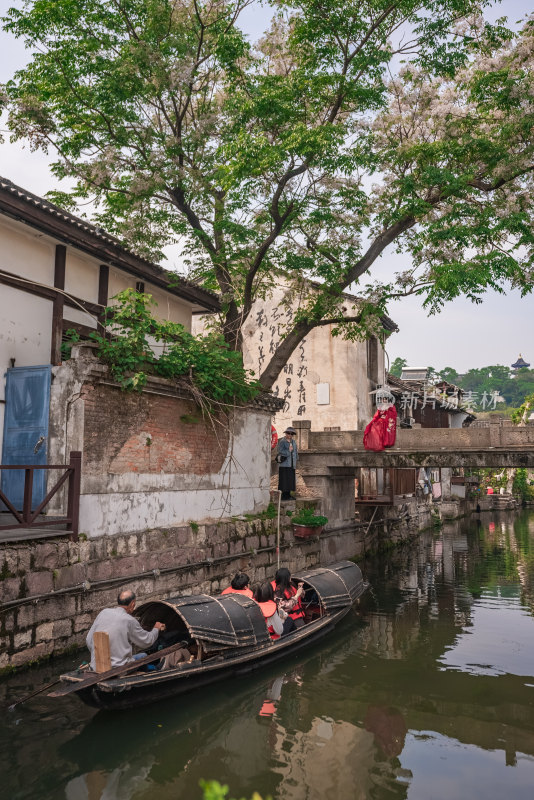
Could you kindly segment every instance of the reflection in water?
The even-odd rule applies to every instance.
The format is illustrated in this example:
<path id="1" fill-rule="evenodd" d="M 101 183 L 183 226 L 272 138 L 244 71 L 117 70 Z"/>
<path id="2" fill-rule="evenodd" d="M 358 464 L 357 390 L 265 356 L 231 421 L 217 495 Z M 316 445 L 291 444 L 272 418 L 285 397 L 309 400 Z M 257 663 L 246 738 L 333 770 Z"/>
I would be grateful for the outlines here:
<path id="1" fill-rule="evenodd" d="M 230 785 L 232 796 L 250 796 L 254 790 L 279 800 L 395 799 L 501 798 L 505 788 L 516 800 L 531 799 L 534 776 L 534 514 L 493 515 L 446 525 L 441 532 L 421 535 L 415 543 L 362 565 L 374 589 L 319 649 L 240 681 L 228 682 L 164 704 L 116 714 L 93 712 L 72 698 L 56 701 L 39 697 L 0 720 L 0 764 L 5 794 L 12 800 L 166 800 L 200 798 L 199 779 L 215 778 Z M 51 667 L 12 678 L 0 685 L 0 702 L 6 702 L 51 679 Z"/>

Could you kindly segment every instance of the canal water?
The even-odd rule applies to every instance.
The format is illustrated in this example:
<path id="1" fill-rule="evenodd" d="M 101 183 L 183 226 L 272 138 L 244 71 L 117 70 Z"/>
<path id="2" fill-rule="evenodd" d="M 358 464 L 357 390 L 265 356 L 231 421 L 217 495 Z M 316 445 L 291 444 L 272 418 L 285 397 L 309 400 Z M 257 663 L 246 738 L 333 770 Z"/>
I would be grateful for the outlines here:
<path id="1" fill-rule="evenodd" d="M 200 800 L 199 779 L 216 779 L 229 785 L 231 798 L 251 797 L 253 790 L 277 800 L 470 800 L 533 799 L 534 791 L 534 513 L 481 515 L 423 534 L 413 543 L 361 564 L 372 586 L 359 606 L 318 649 L 238 682 L 227 682 L 180 699 L 128 712 L 97 712 L 68 697 L 55 701 L 42 695 L 0 717 L 0 797 L 12 800 Z M 53 679 L 58 669 L 74 666 L 73 658 L 12 677 L 0 684 L 2 705 Z"/>

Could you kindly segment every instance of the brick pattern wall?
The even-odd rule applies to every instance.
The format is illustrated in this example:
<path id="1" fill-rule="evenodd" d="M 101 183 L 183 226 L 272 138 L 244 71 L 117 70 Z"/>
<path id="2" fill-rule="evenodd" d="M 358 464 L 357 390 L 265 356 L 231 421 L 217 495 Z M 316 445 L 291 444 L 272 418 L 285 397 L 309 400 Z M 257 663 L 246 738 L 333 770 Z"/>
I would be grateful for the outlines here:
<path id="1" fill-rule="evenodd" d="M 134 392 L 127 393 L 113 386 L 85 383 L 83 390 L 85 409 L 84 444 L 84 474 L 97 476 L 107 473 L 121 474 L 133 472 L 153 474 L 190 474 L 201 475 L 219 472 L 227 454 L 229 440 L 228 427 L 223 424 L 212 425 L 203 419 L 198 409 L 192 402 L 176 397 Z"/>

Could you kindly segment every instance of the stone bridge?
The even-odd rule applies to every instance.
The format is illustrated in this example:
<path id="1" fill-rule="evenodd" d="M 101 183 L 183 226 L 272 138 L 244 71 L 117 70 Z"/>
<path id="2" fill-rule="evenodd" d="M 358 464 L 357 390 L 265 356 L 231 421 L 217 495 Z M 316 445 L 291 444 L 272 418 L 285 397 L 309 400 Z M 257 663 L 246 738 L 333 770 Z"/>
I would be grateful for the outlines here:
<path id="1" fill-rule="evenodd" d="M 363 431 L 311 431 L 309 421 L 293 422 L 298 431 L 300 471 L 307 486 L 323 497 L 323 509 L 330 522 L 329 527 L 338 527 L 354 520 L 354 478 L 358 467 L 404 468 L 423 467 L 467 467 L 471 468 L 534 467 L 534 425 L 520 426 L 503 426 L 500 421 L 492 422 L 485 428 L 440 429 L 436 428 L 398 429 L 395 447 L 379 452 L 366 451 L 363 446 Z"/>

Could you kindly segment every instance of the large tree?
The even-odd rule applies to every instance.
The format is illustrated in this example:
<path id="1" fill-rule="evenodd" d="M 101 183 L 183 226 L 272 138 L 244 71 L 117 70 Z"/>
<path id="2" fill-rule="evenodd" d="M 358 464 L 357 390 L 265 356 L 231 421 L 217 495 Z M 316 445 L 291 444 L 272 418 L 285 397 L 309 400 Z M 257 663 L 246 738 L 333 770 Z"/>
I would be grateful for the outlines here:
<path id="1" fill-rule="evenodd" d="M 483 21 L 480 0 L 272 0 L 276 17 L 262 41 L 251 47 L 238 24 L 248 0 L 25 0 L 22 10 L 10 10 L 4 24 L 33 50 L 32 62 L 4 87 L 12 134 L 57 152 L 56 173 L 77 182 L 70 199 L 91 198 L 97 202 L 100 222 L 141 251 L 156 258 L 163 244 L 180 239 L 192 274 L 221 293 L 224 313 L 221 322 L 225 338 L 235 350 L 242 348 L 242 329 L 256 298 L 265 297 L 282 272 L 299 289 L 299 308 L 260 378 L 268 389 L 299 342 L 313 327 L 338 321 L 345 336 L 360 336 L 375 331 L 390 299 L 417 292 L 431 312 L 462 293 L 476 302 L 487 287 L 519 286 L 524 293 L 532 290 L 532 214 L 533 28 L 531 21 L 515 36 L 501 23 L 491 26 Z M 369 271 L 390 245 L 406 254 L 407 268 L 379 283 L 368 278 Z M 351 311 L 341 293 L 350 287 L 364 298 Z M 302 292 L 303 278 L 312 279 L 311 288 Z M 67 195 L 55 194 L 56 201 L 68 203 Z"/>

